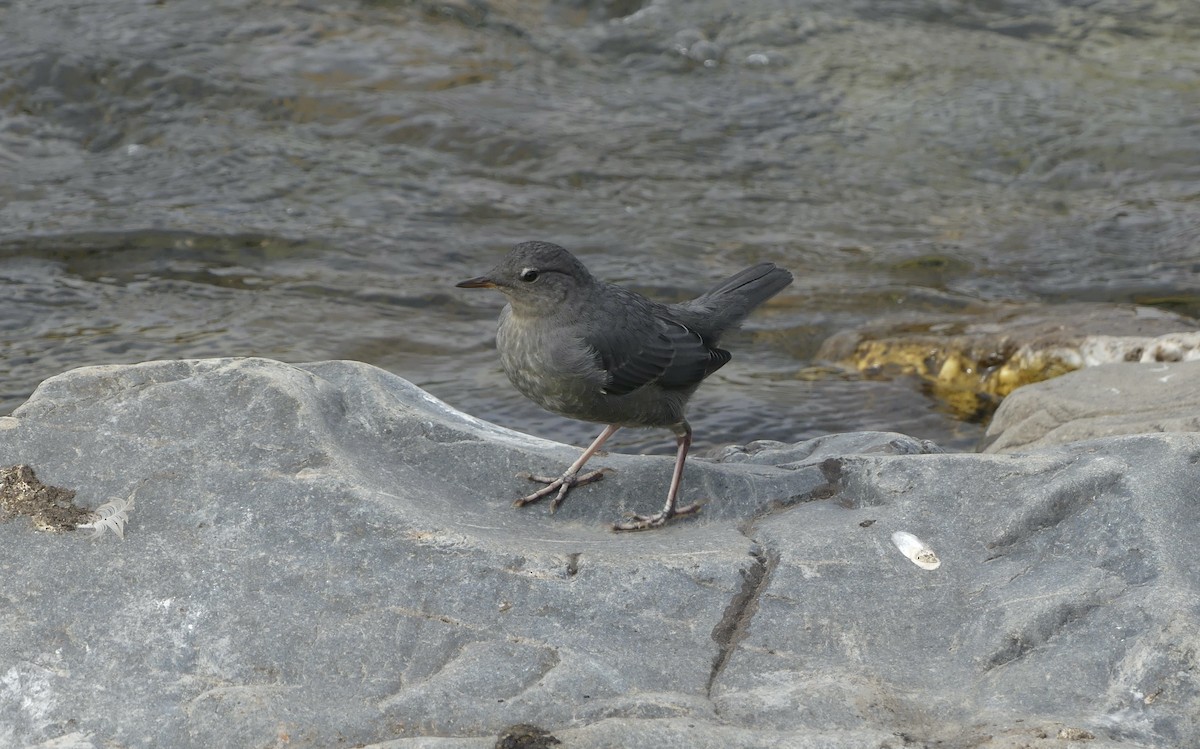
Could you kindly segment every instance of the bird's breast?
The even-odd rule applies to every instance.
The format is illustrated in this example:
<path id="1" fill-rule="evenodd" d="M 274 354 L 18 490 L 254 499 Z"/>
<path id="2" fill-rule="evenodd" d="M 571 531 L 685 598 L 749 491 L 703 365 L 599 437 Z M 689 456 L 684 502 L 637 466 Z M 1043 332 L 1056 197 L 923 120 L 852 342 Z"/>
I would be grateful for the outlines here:
<path id="1" fill-rule="evenodd" d="M 611 395 L 604 392 L 609 379 L 596 352 L 584 339 L 581 332 L 569 326 L 554 326 L 541 319 L 527 319 L 514 316 L 507 307 L 501 318 L 497 336 L 497 346 L 503 370 L 518 391 L 545 409 L 570 418 L 594 422 L 635 426 L 669 426 L 682 420 L 689 391 L 667 392 L 653 383 L 625 395 Z"/>
<path id="2" fill-rule="evenodd" d="M 601 395 L 607 379 L 590 348 L 568 328 L 551 326 L 541 319 L 528 320 L 517 317 L 507 311 L 502 317 L 497 337 L 497 344 L 502 366 L 510 380 L 520 392 L 544 408 L 574 418 L 586 418 L 578 414 Z"/>

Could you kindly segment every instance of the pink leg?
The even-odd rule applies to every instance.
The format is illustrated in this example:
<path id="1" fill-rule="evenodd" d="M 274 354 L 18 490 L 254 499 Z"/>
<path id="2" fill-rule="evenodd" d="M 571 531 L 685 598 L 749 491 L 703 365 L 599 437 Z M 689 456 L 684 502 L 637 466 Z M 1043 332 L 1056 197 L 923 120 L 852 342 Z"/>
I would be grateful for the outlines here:
<path id="1" fill-rule="evenodd" d="M 562 503 L 570 489 L 576 486 L 603 479 L 603 470 L 592 471 L 581 476 L 577 475 L 583 466 L 620 427 L 616 425 L 608 425 L 601 433 L 571 466 L 567 468 L 563 475 L 557 478 L 533 475 L 528 473 L 518 474 L 518 476 L 549 485 L 531 494 L 514 501 L 514 506 L 520 507 L 539 500 L 553 493 L 557 492 L 551 503 L 552 515 Z"/>
<path id="2" fill-rule="evenodd" d="M 659 513 L 647 516 L 635 515 L 628 521 L 615 523 L 613 529 L 619 531 L 644 530 L 660 526 L 674 517 L 694 513 L 702 506 L 698 503 L 679 508 L 675 507 L 686 458 L 691 442 L 691 429 L 689 424 L 685 421 L 675 427 L 678 449 L 672 479 L 665 506 Z"/>

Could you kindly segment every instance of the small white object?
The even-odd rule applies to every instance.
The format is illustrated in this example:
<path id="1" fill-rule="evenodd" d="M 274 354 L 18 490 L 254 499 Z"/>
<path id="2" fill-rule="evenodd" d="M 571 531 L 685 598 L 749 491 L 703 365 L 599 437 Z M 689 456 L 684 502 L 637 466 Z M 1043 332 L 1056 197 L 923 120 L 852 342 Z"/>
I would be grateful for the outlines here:
<path id="1" fill-rule="evenodd" d="M 90 522 L 77 525 L 76 528 L 83 529 L 93 529 L 92 539 L 102 535 L 109 529 L 123 539 L 123 528 L 128 519 L 128 513 L 132 510 L 134 503 L 134 497 L 132 493 L 127 499 L 115 498 L 99 506 L 92 514 Z"/>
<path id="2" fill-rule="evenodd" d="M 924 542 L 913 534 L 903 531 L 898 531 L 892 534 L 891 539 L 900 552 L 915 564 L 923 569 L 930 570 L 937 569 L 940 565 L 940 561 L 932 549 Z"/>

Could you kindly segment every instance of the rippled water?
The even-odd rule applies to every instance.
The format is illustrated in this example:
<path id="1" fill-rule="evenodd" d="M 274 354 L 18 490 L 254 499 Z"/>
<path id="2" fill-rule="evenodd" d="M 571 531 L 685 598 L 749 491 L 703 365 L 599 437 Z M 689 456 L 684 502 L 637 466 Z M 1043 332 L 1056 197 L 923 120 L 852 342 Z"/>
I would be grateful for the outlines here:
<path id="1" fill-rule="evenodd" d="M 982 428 L 954 420 L 909 380 L 865 380 L 812 361 L 816 348 L 831 333 L 905 312 L 973 314 L 993 303 L 1090 301 L 1143 303 L 1200 315 L 1200 6 L 1191 2 L 1028 3 L 685 1 L 70 3 L 38 0 L 0 4 L 0 413 L 20 405 L 40 380 L 75 366 L 168 357 L 259 355 L 291 361 L 352 357 L 401 373 L 466 412 L 549 437 L 584 443 L 597 429 L 541 413 L 507 385 L 492 348 L 499 296 L 454 289 L 454 282 L 483 272 L 515 241 L 544 238 L 574 249 L 597 275 L 664 299 L 681 299 L 749 263 L 770 259 L 795 271 L 797 282 L 727 342 L 736 356 L 694 399 L 693 422 L 699 444 L 801 438 L 853 429 L 895 429 L 955 447 L 971 447 Z M 667 433 L 632 433 L 617 449 L 669 451 Z"/>

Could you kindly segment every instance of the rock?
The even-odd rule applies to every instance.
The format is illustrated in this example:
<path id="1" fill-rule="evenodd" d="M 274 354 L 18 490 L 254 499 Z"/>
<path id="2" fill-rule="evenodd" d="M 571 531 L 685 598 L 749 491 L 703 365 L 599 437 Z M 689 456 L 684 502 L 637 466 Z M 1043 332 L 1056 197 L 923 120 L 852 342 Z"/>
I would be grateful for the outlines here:
<path id="1" fill-rule="evenodd" d="M 32 467 L 27 465 L 18 465 L 0 469 L 0 522 L 24 516 L 28 516 L 36 529 L 50 531 L 73 530 L 88 519 L 89 513 L 73 504 L 74 492 L 57 487 L 44 485 L 38 478 Z"/>
<path id="2" fill-rule="evenodd" d="M 496 742 L 494 749 L 550 749 L 554 746 L 562 744 L 559 740 L 548 732 L 538 727 L 527 724 L 517 724 L 504 730 Z"/>
<path id="3" fill-rule="evenodd" d="M 521 435 L 459 413 L 398 377 L 353 361 L 292 365 L 258 359 L 222 359 L 83 368 L 49 379 L 0 428 L 2 465 L 27 464 L 85 508 L 135 493 L 123 536 L 41 532 L 24 519 L 0 525 L 0 746 L 349 746 L 490 748 L 515 724 L 535 726 L 569 747 L 664 748 L 1061 747 L 1060 735 L 1089 736 L 1086 747 L 1180 747 L 1200 743 L 1200 573 L 1194 476 L 1200 433 L 1122 436 L 1019 455 L 939 454 L 934 446 L 897 434 L 839 435 L 794 445 L 762 442 L 689 463 L 682 500 L 710 499 L 699 516 L 647 533 L 613 534 L 606 524 L 622 512 L 656 510 L 669 478 L 671 457 L 607 455 L 597 461 L 617 472 L 573 493 L 559 512 L 510 506 L 526 490 L 518 470 L 558 471 L 578 449 Z M 891 542 L 897 530 L 918 536 L 941 561 L 933 571 L 914 566 Z"/>
<path id="4" fill-rule="evenodd" d="M 944 316 L 916 315 L 891 319 L 834 335 L 822 344 L 817 356 L 869 374 L 886 375 L 906 374 L 921 377 L 932 394 L 963 420 L 984 421 L 993 413 L 1001 400 L 1019 387 L 1057 377 L 1081 368 L 1126 361 L 1183 361 L 1200 359 L 1200 335 L 1192 319 L 1153 308 L 1083 303 L 1053 305 L 1004 305 L 981 314 Z"/>
<path id="5" fill-rule="evenodd" d="M 988 428 L 984 443 L 986 452 L 1012 452 L 1117 435 L 1162 432 L 1200 432 L 1200 360 L 1179 363 L 1129 364 L 1110 364 L 1077 371 L 1056 379 L 1020 388 L 1002 402 Z"/>

